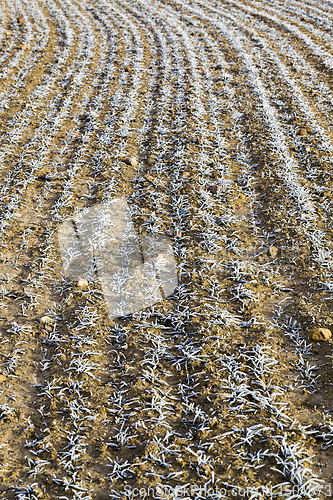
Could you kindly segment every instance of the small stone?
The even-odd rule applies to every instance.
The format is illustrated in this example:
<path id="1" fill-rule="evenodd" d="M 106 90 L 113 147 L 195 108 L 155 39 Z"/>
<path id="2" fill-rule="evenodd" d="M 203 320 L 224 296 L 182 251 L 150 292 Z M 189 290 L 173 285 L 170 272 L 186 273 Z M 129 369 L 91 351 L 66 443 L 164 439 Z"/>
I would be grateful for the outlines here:
<path id="1" fill-rule="evenodd" d="M 43 316 L 40 320 L 40 322 L 41 326 L 45 327 L 46 326 L 50 326 L 54 324 L 54 319 L 48 316 Z"/>
<path id="2" fill-rule="evenodd" d="M 23 44 L 21 48 L 23 50 L 25 50 L 29 47 L 25 44 Z"/>
<path id="3" fill-rule="evenodd" d="M 239 196 L 239 199 L 243 201 L 247 198 L 245 196 L 242 192 Z"/>
<path id="4" fill-rule="evenodd" d="M 210 192 L 214 194 L 215 194 L 221 191 L 221 186 L 217 185 L 211 185 L 209 188 Z"/>
<path id="5" fill-rule="evenodd" d="M 87 288 L 88 286 L 88 281 L 86 279 L 80 278 L 77 283 L 77 287 L 81 289 Z"/>
<path id="6" fill-rule="evenodd" d="M 125 66 L 125 71 L 130 72 L 128 73 L 132 72 L 132 68 L 129 66 Z"/>
<path id="7" fill-rule="evenodd" d="M 138 167 L 138 162 L 136 158 L 134 157 L 129 157 L 124 160 L 126 164 L 131 166 L 134 167 Z"/>
<path id="8" fill-rule="evenodd" d="M 186 172 L 183 172 L 183 177 L 186 178 L 190 177 L 190 173 L 188 171 L 184 171 Z"/>
<path id="9" fill-rule="evenodd" d="M 312 329 L 311 336 L 312 340 L 317 341 L 325 341 L 329 340 L 332 336 L 332 334 L 330 330 L 326 328 L 317 328 L 313 330 Z"/>
<path id="10" fill-rule="evenodd" d="M 308 132 L 305 128 L 301 128 L 300 133 L 300 134 L 304 136 L 308 134 Z"/>
<path id="11" fill-rule="evenodd" d="M 307 152 L 311 152 L 311 147 L 308 146 L 305 148 Z"/>
<path id="12" fill-rule="evenodd" d="M 20 24 L 24 24 L 25 23 L 25 19 L 21 17 L 19 18 L 18 19 L 18 23 Z"/>
<path id="13" fill-rule="evenodd" d="M 268 255 L 273 258 L 276 258 L 278 254 L 278 249 L 276 247 L 272 246 L 271 246 L 268 251 Z"/>
<path id="14" fill-rule="evenodd" d="M 155 178 L 152 176 L 148 174 L 146 176 L 145 174 L 145 179 L 149 181 L 150 182 L 154 182 Z"/>

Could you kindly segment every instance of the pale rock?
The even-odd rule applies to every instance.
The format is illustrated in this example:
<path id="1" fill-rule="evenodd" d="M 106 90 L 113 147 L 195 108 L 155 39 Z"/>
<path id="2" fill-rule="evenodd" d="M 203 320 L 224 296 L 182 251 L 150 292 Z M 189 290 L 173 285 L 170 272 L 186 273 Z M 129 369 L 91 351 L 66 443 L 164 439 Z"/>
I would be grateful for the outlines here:
<path id="1" fill-rule="evenodd" d="M 88 287 L 88 281 L 86 279 L 80 278 L 77 283 L 78 288 L 83 289 Z"/>
<path id="2" fill-rule="evenodd" d="M 332 334 L 330 330 L 326 328 L 316 328 L 312 330 L 311 335 L 312 340 L 317 341 L 328 341 L 332 336 Z"/>
<path id="3" fill-rule="evenodd" d="M 127 158 L 126 157 L 125 162 L 126 164 L 135 168 L 138 167 L 138 162 L 136 158 L 132 156 Z"/>
<path id="4" fill-rule="evenodd" d="M 42 316 L 44 317 L 40 318 L 40 322 L 41 326 L 45 327 L 46 326 L 50 326 L 54 324 L 54 319 L 48 316 Z"/>

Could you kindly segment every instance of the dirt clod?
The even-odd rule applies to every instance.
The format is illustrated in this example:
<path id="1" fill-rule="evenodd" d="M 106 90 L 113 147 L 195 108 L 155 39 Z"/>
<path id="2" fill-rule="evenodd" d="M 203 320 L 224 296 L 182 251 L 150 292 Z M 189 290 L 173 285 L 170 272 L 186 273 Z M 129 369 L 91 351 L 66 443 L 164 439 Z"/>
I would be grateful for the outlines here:
<path id="1" fill-rule="evenodd" d="M 217 185 L 212 185 L 209 187 L 209 191 L 214 194 L 216 194 L 220 192 L 221 190 L 221 186 Z"/>
<path id="2" fill-rule="evenodd" d="M 126 164 L 135 168 L 139 166 L 137 159 L 135 157 L 131 156 L 132 157 L 129 157 L 124 160 Z"/>
<path id="3" fill-rule="evenodd" d="M 54 324 L 54 319 L 48 316 L 42 316 L 44 317 L 40 318 L 40 322 L 41 326 L 50 326 Z"/>
<path id="4" fill-rule="evenodd" d="M 311 332 L 311 336 L 312 340 L 317 341 L 328 341 L 332 336 L 331 330 L 326 328 L 316 328 Z"/>

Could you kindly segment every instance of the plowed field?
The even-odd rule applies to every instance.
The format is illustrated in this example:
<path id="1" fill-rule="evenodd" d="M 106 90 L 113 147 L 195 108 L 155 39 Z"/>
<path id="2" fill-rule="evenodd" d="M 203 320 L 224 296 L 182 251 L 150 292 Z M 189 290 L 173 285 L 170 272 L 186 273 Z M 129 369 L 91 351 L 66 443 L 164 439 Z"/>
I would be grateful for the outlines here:
<path id="1" fill-rule="evenodd" d="M 333 391 L 332 340 L 313 340 L 313 329 L 333 329 L 333 1 L 308 0 L 0 0 L 0 499 L 91 500 L 148 498 L 181 499 L 324 499 L 333 495 Z M 81 286 L 65 274 L 59 246 L 59 227 L 88 208 L 119 198 L 127 201 L 138 236 L 170 239 L 177 266 L 178 284 L 170 296 L 132 314 L 111 318 L 98 277 Z"/>

